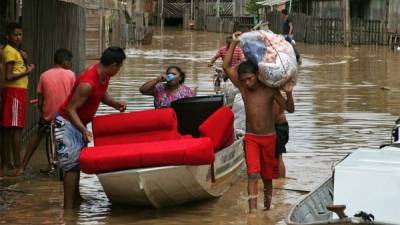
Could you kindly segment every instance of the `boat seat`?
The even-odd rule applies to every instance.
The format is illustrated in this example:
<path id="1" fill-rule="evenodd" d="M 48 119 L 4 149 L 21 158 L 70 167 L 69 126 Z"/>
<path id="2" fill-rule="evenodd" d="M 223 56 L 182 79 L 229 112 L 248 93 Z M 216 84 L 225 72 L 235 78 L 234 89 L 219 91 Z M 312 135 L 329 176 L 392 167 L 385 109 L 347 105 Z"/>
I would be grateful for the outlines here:
<path id="1" fill-rule="evenodd" d="M 83 172 L 90 174 L 96 174 L 138 168 L 178 165 L 204 165 L 213 163 L 215 159 L 213 144 L 210 138 L 186 138 L 186 139 L 159 141 L 140 143 L 112 145 L 108 145 L 93 147 L 87 147 L 83 149 L 80 155 L 80 165 Z"/>

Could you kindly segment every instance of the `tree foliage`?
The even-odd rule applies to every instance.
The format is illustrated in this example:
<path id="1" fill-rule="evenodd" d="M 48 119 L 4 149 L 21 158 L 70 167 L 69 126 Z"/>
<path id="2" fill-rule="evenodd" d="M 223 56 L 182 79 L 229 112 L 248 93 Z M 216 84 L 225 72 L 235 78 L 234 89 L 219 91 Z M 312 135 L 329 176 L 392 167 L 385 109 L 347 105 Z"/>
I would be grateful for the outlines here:
<path id="1" fill-rule="evenodd" d="M 245 8 L 247 13 L 251 15 L 258 15 L 258 9 L 262 8 L 262 5 L 260 5 L 256 4 L 257 1 L 261 1 L 259 0 L 247 0 L 246 3 Z"/>

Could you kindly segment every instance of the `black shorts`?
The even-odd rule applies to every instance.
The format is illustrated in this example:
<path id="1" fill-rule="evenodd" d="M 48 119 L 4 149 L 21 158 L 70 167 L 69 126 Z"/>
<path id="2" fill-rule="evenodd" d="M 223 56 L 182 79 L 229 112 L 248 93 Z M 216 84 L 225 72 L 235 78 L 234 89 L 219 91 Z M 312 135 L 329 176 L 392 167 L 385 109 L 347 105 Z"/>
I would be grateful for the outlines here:
<path id="1" fill-rule="evenodd" d="M 51 121 L 48 121 L 44 119 L 41 116 L 38 123 L 38 130 L 43 133 L 45 134 L 49 134 L 50 132 L 51 125 Z"/>
<path id="2" fill-rule="evenodd" d="M 289 126 L 287 122 L 279 124 L 275 124 L 276 136 L 277 136 L 276 143 L 276 157 L 279 157 L 280 154 L 285 153 L 286 153 L 286 144 L 288 143 L 289 137 Z"/>

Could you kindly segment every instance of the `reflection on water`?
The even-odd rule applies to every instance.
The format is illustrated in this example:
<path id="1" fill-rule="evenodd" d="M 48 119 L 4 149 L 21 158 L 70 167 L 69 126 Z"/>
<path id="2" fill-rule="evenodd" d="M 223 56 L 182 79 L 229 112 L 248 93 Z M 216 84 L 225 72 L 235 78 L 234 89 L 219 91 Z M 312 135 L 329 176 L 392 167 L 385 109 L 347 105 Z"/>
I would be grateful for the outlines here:
<path id="1" fill-rule="evenodd" d="M 245 213 L 247 209 L 246 192 L 246 177 L 244 168 L 239 179 L 222 198 L 209 201 L 160 210 L 111 205 L 104 193 L 100 184 L 96 177 L 82 174 L 81 191 L 85 199 L 76 212 L 64 213 L 62 209 L 62 184 L 56 180 L 38 174 L 36 169 L 13 187 L 24 192 L 19 194 L 10 192 L 6 200 L 11 204 L 11 209 L 0 211 L 0 223 L 6 224 L 171 224 L 284 224 L 283 220 L 290 206 L 301 196 L 301 192 L 290 191 L 287 189 L 309 190 L 330 175 L 331 165 L 357 147 L 375 147 L 390 141 L 390 130 L 398 115 L 400 105 L 399 74 L 400 69 L 399 56 L 384 47 L 354 47 L 347 49 L 335 46 L 311 45 L 298 44 L 304 57 L 294 94 L 296 105 L 296 113 L 288 115 L 291 131 L 286 158 L 288 179 L 276 181 L 272 211 L 260 212 L 256 218 L 247 218 Z M 128 102 L 128 111 L 147 109 L 153 106 L 152 97 L 140 95 L 138 89 L 144 82 L 159 75 L 170 65 L 177 65 L 183 68 L 187 74 L 186 84 L 197 90 L 198 95 L 212 94 L 212 69 L 206 65 L 219 46 L 223 44 L 226 36 L 222 34 L 167 29 L 162 32 L 157 29 L 151 46 L 143 46 L 126 50 L 128 58 L 120 75 L 112 80 L 110 91 L 114 97 Z M 99 114 L 116 112 L 109 107 L 101 106 Z M 43 165 L 43 157 L 38 154 L 35 165 Z M 3 186 L 9 184 L 1 180 Z M 14 183 L 19 180 L 6 182 Z"/>

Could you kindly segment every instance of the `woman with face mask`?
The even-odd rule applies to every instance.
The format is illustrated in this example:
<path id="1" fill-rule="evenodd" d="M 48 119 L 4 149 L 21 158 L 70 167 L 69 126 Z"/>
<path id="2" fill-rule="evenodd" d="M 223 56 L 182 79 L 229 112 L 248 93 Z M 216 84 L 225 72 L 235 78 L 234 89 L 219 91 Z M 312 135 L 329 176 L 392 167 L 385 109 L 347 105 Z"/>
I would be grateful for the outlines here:
<path id="1" fill-rule="evenodd" d="M 145 95 L 149 95 L 154 96 L 154 108 L 170 107 L 172 101 L 183 98 L 192 97 L 196 94 L 188 87 L 184 85 L 184 83 L 186 76 L 182 69 L 176 66 L 171 66 L 167 68 L 166 73 L 163 73 L 158 77 L 147 82 L 140 87 L 140 92 Z"/>

